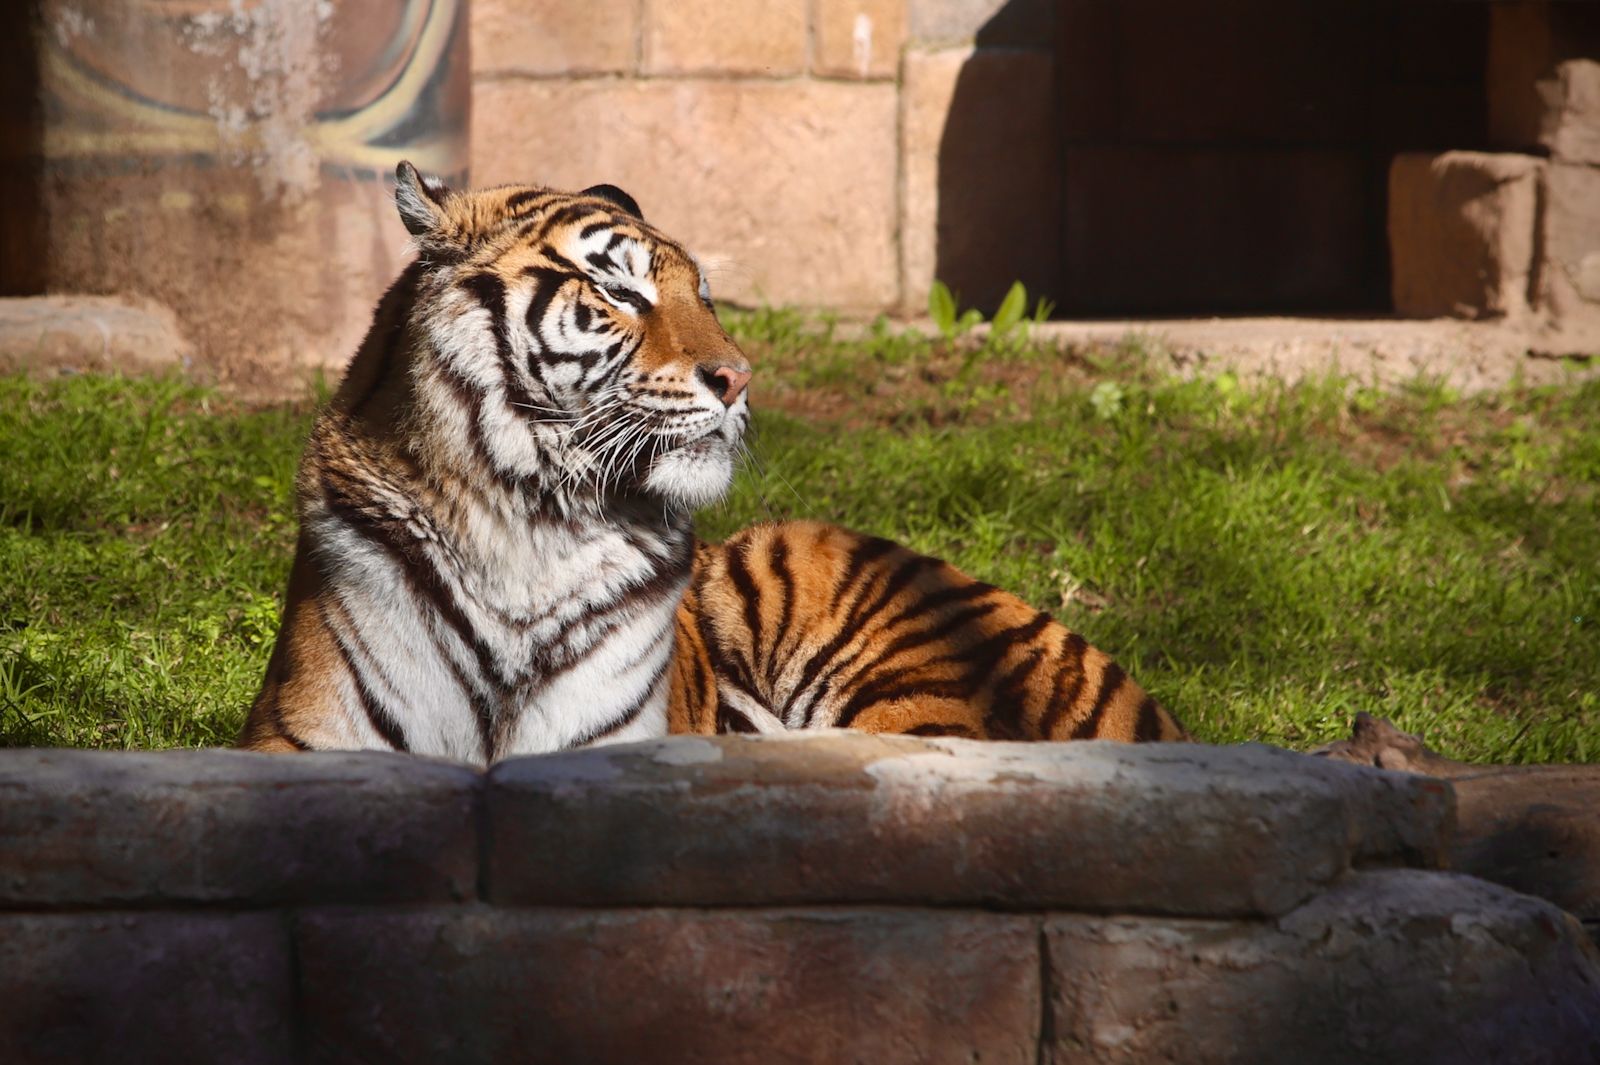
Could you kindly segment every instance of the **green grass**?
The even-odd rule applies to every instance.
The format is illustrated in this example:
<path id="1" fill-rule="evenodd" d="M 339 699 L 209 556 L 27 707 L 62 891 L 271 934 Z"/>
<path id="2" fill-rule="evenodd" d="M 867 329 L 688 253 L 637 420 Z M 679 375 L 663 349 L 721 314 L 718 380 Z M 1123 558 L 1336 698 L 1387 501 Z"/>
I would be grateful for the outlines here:
<path id="1" fill-rule="evenodd" d="M 1300 748 L 1341 736 L 1357 709 L 1385 715 L 1453 758 L 1516 762 L 1600 759 L 1600 383 L 1461 398 L 1427 382 L 1390 394 L 1331 379 L 1294 386 L 1162 377 L 1134 342 L 1094 351 L 931 343 L 878 328 L 852 340 L 770 312 L 734 322 L 758 367 L 757 465 L 700 524 L 713 537 L 763 517 L 818 517 L 905 540 L 1047 608 L 1119 658 L 1206 741 L 1261 740 Z M 248 411 L 178 382 L 74 377 L 43 385 L 0 378 L 0 744 L 154 747 L 217 744 L 232 739 L 265 664 L 293 541 L 291 478 L 311 405 Z"/>
<path id="2" fill-rule="evenodd" d="M 15 377 L 0 382 L 0 598 L 0 743 L 137 748 L 231 743 L 270 651 L 293 538 L 292 476 L 309 419 L 305 410 L 239 411 L 180 381 L 76 377 L 41 386 Z"/>

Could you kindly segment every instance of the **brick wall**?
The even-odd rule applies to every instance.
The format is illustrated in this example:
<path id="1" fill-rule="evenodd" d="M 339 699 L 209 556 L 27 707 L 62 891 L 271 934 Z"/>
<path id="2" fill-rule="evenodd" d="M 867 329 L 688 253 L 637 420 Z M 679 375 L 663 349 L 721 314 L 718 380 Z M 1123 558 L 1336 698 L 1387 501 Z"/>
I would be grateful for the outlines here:
<path id="1" fill-rule="evenodd" d="M 475 0 L 473 20 L 473 177 L 480 182 L 536 181 L 564 188 L 609 181 L 634 193 L 648 218 L 687 243 L 705 262 L 719 298 L 739 303 L 791 304 L 857 313 L 922 312 L 934 276 L 948 275 L 971 303 L 992 303 L 1019 277 L 1036 293 L 1052 292 L 1057 280 L 1053 41 L 1045 31 L 1051 5 L 1041 0 L 752 0 L 710 3 L 676 0 Z"/>
<path id="2" fill-rule="evenodd" d="M 1454 815 L 1449 783 L 1331 763 L 1260 747 L 981 744 L 851 735 L 681 739 L 508 761 L 488 773 L 396 755 L 334 754 L 278 758 L 225 751 L 137 754 L 0 751 L 0 1061 L 807 1062 L 821 1061 L 1194 1062 L 1343 1061 L 1551 1061 L 1600 1039 L 1600 960 L 1572 918 L 1542 901 L 1439 870 Z"/>
<path id="3" fill-rule="evenodd" d="M 633 193 L 650 219 L 688 243 L 704 261 L 719 297 L 747 302 L 792 303 L 860 311 L 877 310 L 898 302 L 898 63 L 906 32 L 903 0 L 478 0 L 473 17 L 474 80 L 473 175 L 477 182 L 536 181 L 565 188 L 610 181 Z"/>

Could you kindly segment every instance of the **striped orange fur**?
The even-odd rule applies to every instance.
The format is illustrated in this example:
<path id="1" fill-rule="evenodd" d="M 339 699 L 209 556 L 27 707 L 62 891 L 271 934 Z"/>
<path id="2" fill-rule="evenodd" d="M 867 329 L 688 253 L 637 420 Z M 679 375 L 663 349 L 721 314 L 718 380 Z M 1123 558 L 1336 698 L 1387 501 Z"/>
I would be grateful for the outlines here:
<path id="1" fill-rule="evenodd" d="M 454 192 L 402 165 L 395 197 L 421 254 L 380 301 L 373 325 L 334 398 L 313 426 L 296 481 L 300 536 L 279 638 L 239 743 L 256 751 L 380 747 L 485 764 L 501 757 L 665 734 L 675 611 L 692 574 L 692 510 L 725 493 L 748 418 L 748 363 L 717 321 L 704 274 L 689 253 L 645 222 L 631 196 L 607 185 L 574 193 L 524 186 Z"/>
<path id="2" fill-rule="evenodd" d="M 888 541 L 822 523 L 800 521 L 751 527 L 722 544 L 698 546 L 694 580 L 678 615 L 679 646 L 669 720 L 675 732 L 747 731 L 783 728 L 848 727 L 874 732 L 1019 740 L 1107 739 L 1141 741 L 1189 739 L 1180 723 L 1106 655 L 1045 613 L 944 563 Z"/>
<path id="3" fill-rule="evenodd" d="M 401 750 L 486 764 L 502 757 L 684 732 L 846 726 L 874 731 L 1001 738 L 1185 739 L 1182 728 L 1099 650 L 1018 599 L 887 541 L 809 522 L 751 527 L 720 546 L 695 541 L 691 512 L 725 494 L 748 421 L 749 363 L 717 321 L 704 274 L 689 252 L 646 223 L 631 196 L 607 185 L 572 194 L 528 185 L 454 192 L 401 166 L 396 201 L 421 253 L 387 292 L 337 394 L 313 426 L 296 482 L 300 535 L 278 640 L 239 744 L 261 751 L 366 748 Z"/>

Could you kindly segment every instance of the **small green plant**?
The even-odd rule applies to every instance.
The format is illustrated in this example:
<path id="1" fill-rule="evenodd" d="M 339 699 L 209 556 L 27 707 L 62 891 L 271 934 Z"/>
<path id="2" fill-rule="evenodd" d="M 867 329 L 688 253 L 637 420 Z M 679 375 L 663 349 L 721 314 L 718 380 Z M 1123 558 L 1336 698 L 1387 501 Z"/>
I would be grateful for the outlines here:
<path id="1" fill-rule="evenodd" d="M 982 312 L 974 308 L 970 308 L 963 312 L 959 312 L 956 297 L 943 281 L 935 280 L 930 290 L 928 307 L 930 316 L 942 335 L 948 340 L 954 340 L 968 332 L 983 321 Z"/>
<path id="2" fill-rule="evenodd" d="M 1114 381 L 1107 380 L 1099 382 L 1090 393 L 1088 402 L 1098 419 L 1102 421 L 1114 421 L 1122 413 L 1126 394 L 1121 385 Z"/>
<path id="3" fill-rule="evenodd" d="M 1022 282 L 1017 281 L 1012 284 L 995 313 L 991 326 L 991 338 L 997 342 L 1003 340 L 1020 326 L 1025 334 L 1026 326 L 1023 321 L 1027 303 L 1027 292 Z"/>
<path id="4" fill-rule="evenodd" d="M 1054 308 L 1053 302 L 1041 298 L 1035 302 L 1031 316 L 1028 311 L 1029 295 L 1022 281 L 1014 281 L 1001 301 L 982 341 L 968 349 L 958 376 L 965 380 L 976 365 L 987 357 L 1014 357 L 1029 347 L 1031 325 L 1047 320 Z M 935 325 L 947 342 L 956 342 L 985 321 L 982 312 L 975 308 L 960 309 L 958 299 L 945 282 L 936 280 L 929 292 L 929 313 Z"/>

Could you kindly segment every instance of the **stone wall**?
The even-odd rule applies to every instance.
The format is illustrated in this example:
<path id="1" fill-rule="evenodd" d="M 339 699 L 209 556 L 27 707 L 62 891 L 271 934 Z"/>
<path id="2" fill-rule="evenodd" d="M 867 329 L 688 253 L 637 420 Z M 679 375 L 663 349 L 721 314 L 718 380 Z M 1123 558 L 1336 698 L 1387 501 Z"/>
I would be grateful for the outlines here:
<path id="1" fill-rule="evenodd" d="M 1396 158 L 1390 176 L 1390 233 L 1396 310 L 1406 314 L 1474 317 L 1535 316 L 1573 336 L 1575 349 L 1589 355 L 1600 341 L 1600 6 L 1556 0 L 1521 0 L 1492 7 L 1487 62 L 1486 109 L 1489 150 L 1406 154 Z"/>
<path id="2" fill-rule="evenodd" d="M 533 181 L 569 188 L 610 181 L 632 192 L 649 219 L 687 242 L 703 260 L 719 298 L 875 311 L 898 302 L 898 66 L 906 29 L 904 0 L 744 0 L 712 3 L 678 0 L 477 0 L 473 16 L 474 107 L 472 173 L 478 183 Z"/>
<path id="3" fill-rule="evenodd" d="M 200 364 L 239 384 L 283 382 L 307 365 L 341 366 L 408 247 L 389 205 L 387 177 L 402 156 L 457 180 L 623 185 L 656 222 L 700 253 L 724 302 L 789 304 L 854 314 L 923 313 L 932 280 L 945 279 L 966 304 L 992 309 L 1015 279 L 1071 317 L 1341 311 L 1592 322 L 1600 326 L 1600 6 L 1582 0 L 1357 0 L 1316 6 L 1261 0 L 651 0 L 471 0 L 368 0 L 308 6 L 295 0 L 126 5 L 118 0 L 29 0 L 0 6 L 0 80 L 13 104 L 0 119 L 0 294 L 138 294 L 172 307 Z"/>
<path id="4" fill-rule="evenodd" d="M 692 247 L 707 266 L 718 298 L 737 303 L 790 304 L 852 313 L 923 312 L 933 278 L 948 277 L 968 302 L 991 305 L 1019 278 L 1036 294 L 1057 293 L 1059 276 L 1053 5 L 1043 0 L 775 0 L 718 4 L 662 0 L 473 0 L 473 177 L 480 182 L 536 181 L 567 188 L 609 181 L 633 192 L 648 217 Z"/>
<path id="5" fill-rule="evenodd" d="M 1570 916 L 1539 900 L 1441 870 L 1455 810 L 1450 784 L 1252 747 L 993 744 L 816 734 L 769 738 L 685 738 L 509 761 L 484 774 L 449 764 L 378 754 L 0 752 L 0 1061 L 771 1062 L 847 1061 L 1186 1062 L 1563 1062 L 1600 1047 L 1600 958 Z"/>
<path id="6" fill-rule="evenodd" d="M 718 5 L 664 0 L 474 0 L 474 178 L 484 181 L 536 180 L 569 187 L 610 180 L 634 191 L 648 215 L 703 254 L 722 299 L 820 306 L 850 312 L 921 312 L 932 280 L 945 279 L 967 303 L 992 308 L 1015 279 L 1073 316 L 1399 310 L 1406 314 L 1507 315 L 1534 306 L 1559 314 L 1592 298 L 1600 186 L 1590 190 L 1589 154 L 1600 141 L 1600 38 L 1583 3 L 1354 0 L 1313 6 L 1242 0 L 1197 5 L 1181 0 L 783 0 Z M 1390 161 L 1407 153 L 1497 149 L 1551 152 L 1548 211 L 1537 225 L 1545 268 L 1531 281 L 1522 262 L 1463 298 L 1414 264 L 1460 258 L 1458 187 L 1390 179 Z M 1533 285 L 1536 297 L 1504 298 L 1509 287 Z M 1517 241 L 1535 238 L 1516 217 Z"/>

